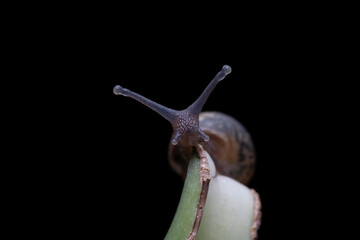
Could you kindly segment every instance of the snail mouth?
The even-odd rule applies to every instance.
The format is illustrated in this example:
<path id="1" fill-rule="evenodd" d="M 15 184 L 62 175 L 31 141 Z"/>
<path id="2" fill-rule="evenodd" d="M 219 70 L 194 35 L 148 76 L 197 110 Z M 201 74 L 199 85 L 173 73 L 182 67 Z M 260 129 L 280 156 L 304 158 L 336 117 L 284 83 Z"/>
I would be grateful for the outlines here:
<path id="1" fill-rule="evenodd" d="M 209 136 L 204 133 L 201 129 L 197 129 L 196 131 L 188 131 L 184 133 L 176 132 L 173 136 L 172 140 L 171 141 L 172 145 L 176 145 L 179 143 L 184 146 L 196 146 L 205 142 L 208 142 L 210 138 L 209 137 Z"/>
<path id="2" fill-rule="evenodd" d="M 197 142 L 195 138 L 194 140 L 194 135 L 192 133 L 188 133 L 182 134 L 176 133 L 174 137 L 171 142 L 174 145 L 178 145 L 176 144 L 181 143 L 181 145 L 185 147 L 190 146 L 196 146 L 194 145 L 198 143 Z"/>

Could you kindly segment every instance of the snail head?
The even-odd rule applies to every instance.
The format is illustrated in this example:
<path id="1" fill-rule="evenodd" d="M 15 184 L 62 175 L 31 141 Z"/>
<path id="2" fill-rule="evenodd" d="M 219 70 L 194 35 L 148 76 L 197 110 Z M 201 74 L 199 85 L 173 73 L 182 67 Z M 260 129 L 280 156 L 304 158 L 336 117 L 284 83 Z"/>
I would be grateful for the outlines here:
<path id="1" fill-rule="evenodd" d="M 199 126 L 199 115 L 203 107 L 209 96 L 217 84 L 227 76 L 231 71 L 231 67 L 225 64 L 222 68 L 208 85 L 203 92 L 197 99 L 196 101 L 187 108 L 183 110 L 175 110 L 168 108 L 129 90 L 118 85 L 114 87 L 113 91 L 115 95 L 121 95 L 130 97 L 138 101 L 146 106 L 150 108 L 169 121 L 172 125 L 173 129 L 173 133 L 171 142 L 174 146 L 180 143 L 185 146 L 195 146 L 199 143 L 209 141 L 209 137 L 203 132 Z"/>

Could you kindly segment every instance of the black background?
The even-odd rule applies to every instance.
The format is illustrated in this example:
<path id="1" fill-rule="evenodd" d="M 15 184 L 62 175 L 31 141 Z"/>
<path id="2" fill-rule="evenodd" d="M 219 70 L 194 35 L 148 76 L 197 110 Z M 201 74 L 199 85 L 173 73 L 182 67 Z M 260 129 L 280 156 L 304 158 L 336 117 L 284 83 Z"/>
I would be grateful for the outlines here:
<path id="1" fill-rule="evenodd" d="M 249 187 L 256 189 L 260 194 L 263 205 L 263 221 L 259 235 L 263 238 L 277 234 L 287 223 L 285 219 L 299 218 L 299 214 L 303 214 L 304 201 L 311 201 L 301 193 L 305 183 L 300 172 L 307 172 L 308 167 L 298 163 L 301 149 L 296 138 L 300 134 L 308 134 L 304 128 L 306 119 L 301 110 L 304 106 L 299 93 L 304 83 L 303 72 L 291 56 L 300 54 L 290 46 L 275 43 L 271 44 L 250 37 L 241 43 L 242 47 L 234 48 L 222 43 L 218 46 L 207 46 L 203 43 L 195 43 L 196 47 L 188 48 L 180 45 L 171 47 L 147 44 L 141 41 L 134 51 L 127 49 L 126 44 L 115 52 L 106 48 L 105 53 L 95 53 L 80 57 L 80 65 L 83 70 L 77 78 L 71 77 L 74 82 L 81 81 L 80 87 L 76 82 L 75 101 L 68 104 L 59 115 L 61 142 L 58 146 L 60 154 L 66 154 L 58 163 L 64 172 L 59 172 L 59 186 L 65 197 L 65 206 L 70 208 L 71 223 L 88 233 L 97 233 L 120 234 L 130 231 L 139 231 L 139 224 L 145 235 L 160 239 L 164 236 L 174 215 L 181 194 L 182 180 L 169 168 L 167 151 L 172 129 L 170 124 L 163 118 L 132 99 L 113 95 L 112 90 L 117 83 L 170 108 L 183 109 L 194 101 L 224 64 L 230 65 L 234 71 L 215 88 L 203 110 L 212 110 L 224 112 L 241 121 L 253 137 L 258 161 L 256 173 Z M 286 230 L 291 232 L 295 225 L 291 224 Z M 74 83 L 70 82 L 66 88 L 72 89 Z"/>
<path id="2" fill-rule="evenodd" d="M 322 60 L 327 57 L 326 44 L 321 36 L 322 27 L 295 20 L 289 16 L 254 18 L 245 18 L 227 30 L 225 22 L 209 23 L 205 21 L 190 27 L 177 24 L 164 25 L 164 20 L 144 22 L 129 26 L 116 17 L 93 21 L 81 19 L 67 23 L 51 23 L 41 41 L 27 54 L 40 58 L 29 71 L 33 78 L 43 80 L 31 82 L 40 93 L 35 103 L 22 109 L 31 118 L 25 126 L 30 133 L 25 134 L 34 145 L 25 152 L 35 160 L 25 163 L 24 170 L 31 169 L 29 179 L 24 185 L 26 199 L 31 199 L 23 209 L 40 218 L 38 226 L 28 231 L 38 232 L 40 226 L 50 230 L 50 236 L 67 235 L 73 231 L 75 236 L 121 236 L 125 234 L 136 234 L 135 239 L 163 239 L 174 216 L 181 193 L 183 182 L 170 168 L 167 157 L 167 151 L 172 129 L 170 124 L 159 115 L 132 99 L 113 95 L 113 87 L 118 84 L 168 107 L 179 110 L 185 108 L 195 100 L 225 63 L 232 67 L 232 73 L 219 83 L 204 106 L 203 111 L 221 111 L 238 119 L 249 131 L 253 139 L 257 156 L 257 167 L 255 175 L 249 186 L 257 191 L 262 199 L 263 219 L 258 239 L 289 239 L 288 235 L 306 236 L 308 229 L 316 229 L 318 214 L 305 222 L 301 220 L 314 213 L 313 207 L 319 204 L 324 179 L 315 173 L 316 167 L 313 159 L 318 157 L 311 152 L 320 146 L 310 143 L 316 136 L 312 127 L 321 126 L 322 122 L 314 116 L 323 110 L 321 101 L 313 101 L 319 92 L 319 85 L 324 92 L 322 71 L 332 72 Z"/>

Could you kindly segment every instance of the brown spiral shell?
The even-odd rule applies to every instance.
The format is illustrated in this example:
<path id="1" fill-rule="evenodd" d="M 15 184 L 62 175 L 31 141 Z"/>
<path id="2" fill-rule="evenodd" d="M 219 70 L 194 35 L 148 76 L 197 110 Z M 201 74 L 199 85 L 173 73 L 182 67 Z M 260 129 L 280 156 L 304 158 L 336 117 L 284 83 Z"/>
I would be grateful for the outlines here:
<path id="1" fill-rule="evenodd" d="M 218 173 L 229 176 L 244 184 L 248 184 L 254 174 L 255 168 L 255 152 L 253 143 L 250 135 L 242 124 L 232 117 L 223 113 L 217 112 L 201 112 L 199 118 L 200 127 L 210 138 L 209 142 L 205 142 L 202 144 L 204 148 L 212 157 L 216 166 Z M 184 147 L 179 144 L 174 146 L 170 142 L 169 153 L 169 161 L 172 168 L 184 178 L 186 177 L 187 162 L 194 149 L 188 147 Z"/>

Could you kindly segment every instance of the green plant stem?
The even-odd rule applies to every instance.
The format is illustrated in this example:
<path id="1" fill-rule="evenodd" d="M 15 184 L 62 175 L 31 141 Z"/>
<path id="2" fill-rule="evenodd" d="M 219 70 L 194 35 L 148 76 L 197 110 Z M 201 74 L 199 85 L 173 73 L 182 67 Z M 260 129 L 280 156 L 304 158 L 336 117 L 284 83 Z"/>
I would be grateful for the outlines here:
<path id="1" fill-rule="evenodd" d="M 188 170 L 183 189 L 178 207 L 172 223 L 164 240 L 183 240 L 187 239 L 193 227 L 196 215 L 196 210 L 201 190 L 200 175 L 200 162 L 198 156 L 193 156 L 189 163 Z"/>
<path id="2" fill-rule="evenodd" d="M 203 150 L 200 158 L 194 155 L 190 160 L 182 194 L 175 216 L 166 236 L 164 240 L 188 240 L 192 239 L 201 240 L 251 240 L 257 237 L 256 231 L 259 226 L 261 214 L 260 209 L 261 205 L 257 193 L 234 179 L 216 173 L 215 166 L 210 156 Z M 210 182 L 207 194 L 202 200 L 206 200 L 202 215 L 196 213 L 199 212 L 199 204 L 201 197 L 201 191 L 204 186 L 200 180 L 201 172 L 201 163 L 205 159 L 208 167 L 202 168 L 210 171 Z M 200 226 L 195 224 L 196 218 L 201 218 Z"/>

